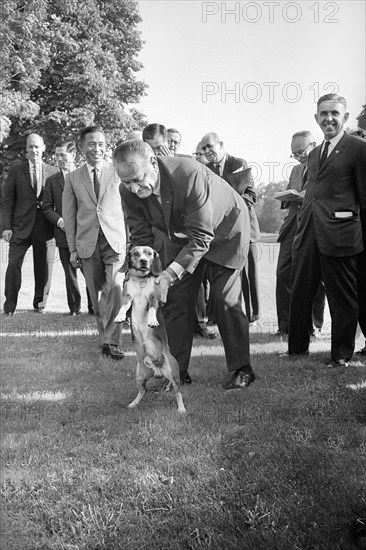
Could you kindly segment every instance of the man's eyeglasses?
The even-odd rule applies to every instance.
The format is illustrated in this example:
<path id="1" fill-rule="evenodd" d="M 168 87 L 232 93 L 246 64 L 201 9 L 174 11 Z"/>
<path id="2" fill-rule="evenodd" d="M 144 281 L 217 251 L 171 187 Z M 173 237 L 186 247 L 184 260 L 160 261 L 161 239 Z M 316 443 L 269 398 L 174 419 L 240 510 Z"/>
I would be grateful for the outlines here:
<path id="1" fill-rule="evenodd" d="M 309 147 L 309 144 L 305 149 L 294 152 L 290 155 L 290 158 L 299 158 L 303 156 L 307 151 Z"/>
<path id="2" fill-rule="evenodd" d="M 215 144 L 207 144 L 202 146 L 202 150 L 205 151 L 207 149 L 211 149 L 213 148 Z"/>

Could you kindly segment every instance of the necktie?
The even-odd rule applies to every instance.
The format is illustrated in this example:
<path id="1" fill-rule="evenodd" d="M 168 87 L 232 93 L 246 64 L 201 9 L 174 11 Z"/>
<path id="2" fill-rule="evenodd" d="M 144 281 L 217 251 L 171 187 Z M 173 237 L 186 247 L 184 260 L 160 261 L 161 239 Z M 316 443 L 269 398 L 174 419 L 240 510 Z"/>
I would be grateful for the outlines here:
<path id="1" fill-rule="evenodd" d="M 216 174 L 220 176 L 220 164 L 214 164 L 213 169 L 215 170 L 213 170 Z"/>
<path id="2" fill-rule="evenodd" d="M 97 200 L 98 200 L 99 196 L 100 184 L 98 177 L 97 169 L 95 168 L 91 171 L 93 171 L 93 181 L 94 189 Z"/>
<path id="3" fill-rule="evenodd" d="M 302 189 L 306 187 L 308 176 L 308 170 L 306 165 L 305 168 L 303 172 L 303 178 Z"/>
<path id="4" fill-rule="evenodd" d="M 37 166 L 33 165 L 33 187 L 35 191 L 36 195 L 37 197 L 38 195 L 38 181 L 37 176 L 36 167 Z"/>
<path id="5" fill-rule="evenodd" d="M 325 161 L 328 155 L 328 151 L 330 143 L 330 141 L 326 141 L 325 144 L 322 155 L 321 156 L 320 160 L 319 167 L 321 167 Z"/>

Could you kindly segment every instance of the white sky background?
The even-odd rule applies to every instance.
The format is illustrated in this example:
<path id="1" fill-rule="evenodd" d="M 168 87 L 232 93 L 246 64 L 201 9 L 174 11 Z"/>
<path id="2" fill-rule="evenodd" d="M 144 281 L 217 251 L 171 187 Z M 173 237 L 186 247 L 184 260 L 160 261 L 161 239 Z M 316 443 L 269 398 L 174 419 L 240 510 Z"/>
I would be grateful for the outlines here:
<path id="1" fill-rule="evenodd" d="M 210 131 L 218 132 L 229 153 L 246 159 L 253 167 L 256 183 L 285 180 L 294 161 L 289 158 L 291 135 L 296 131 L 310 129 L 318 143 L 322 141 L 322 134 L 314 119 L 317 98 L 321 95 L 335 91 L 346 97 L 350 114 L 349 127 L 357 127 L 356 119 L 366 101 L 365 95 L 366 50 L 365 31 L 366 21 L 364 0 L 345 0 L 334 2 L 268 2 L 264 1 L 250 2 L 202 2 L 198 0 L 143 0 L 138 2 L 143 22 L 138 26 L 145 43 L 139 57 L 145 67 L 137 76 L 149 85 L 148 94 L 138 105 L 150 123 L 157 122 L 169 127 L 175 127 L 182 133 L 182 144 L 179 152 L 191 154 L 204 134 Z"/>

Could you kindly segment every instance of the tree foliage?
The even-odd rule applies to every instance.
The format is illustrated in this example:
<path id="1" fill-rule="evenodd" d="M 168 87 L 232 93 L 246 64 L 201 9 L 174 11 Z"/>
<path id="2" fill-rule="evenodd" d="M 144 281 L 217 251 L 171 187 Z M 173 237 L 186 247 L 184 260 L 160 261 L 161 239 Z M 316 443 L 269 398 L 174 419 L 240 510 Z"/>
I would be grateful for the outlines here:
<path id="1" fill-rule="evenodd" d="M 257 191 L 257 196 L 256 211 L 260 228 L 261 231 L 267 233 L 277 233 L 287 212 L 284 210 L 280 210 L 281 202 L 273 197 L 276 192 L 285 190 L 288 182 L 286 181 L 282 181 L 280 182 L 273 182 L 266 185 L 260 185 Z"/>
<path id="2" fill-rule="evenodd" d="M 60 138 L 73 137 L 77 140 L 80 128 L 93 123 L 103 126 L 112 146 L 123 137 L 127 131 L 140 128 L 145 124 L 144 116 L 135 108 L 128 107 L 136 103 L 145 94 L 146 84 L 135 78 L 142 65 L 136 58 L 142 46 L 137 26 L 141 19 L 135 2 L 128 0 L 9 0 L 3 0 L 3 16 L 0 25 L 0 38 L 5 54 L 1 61 L 2 94 L 5 99 L 1 126 L 4 152 L 8 161 L 14 160 L 24 148 L 24 136 L 29 130 L 41 133 L 50 148 Z"/>

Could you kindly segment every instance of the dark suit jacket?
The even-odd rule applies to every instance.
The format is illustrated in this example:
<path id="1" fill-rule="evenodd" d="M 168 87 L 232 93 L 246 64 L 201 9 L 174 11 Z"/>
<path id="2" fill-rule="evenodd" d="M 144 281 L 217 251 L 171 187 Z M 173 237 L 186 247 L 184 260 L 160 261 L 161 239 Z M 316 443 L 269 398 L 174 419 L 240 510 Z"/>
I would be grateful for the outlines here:
<path id="1" fill-rule="evenodd" d="M 321 145 L 310 152 L 308 163 L 308 181 L 306 194 L 300 214 L 298 228 L 294 242 L 295 249 L 300 246 L 305 230 L 312 216 L 319 248 L 324 255 L 336 257 L 351 256 L 359 253 L 363 250 L 362 231 L 360 217 L 365 215 L 366 207 L 366 142 L 346 133 L 342 138 L 321 167 L 319 167 Z M 352 216 L 348 218 L 339 217 L 342 212 L 351 212 Z"/>
<path id="2" fill-rule="evenodd" d="M 43 188 L 38 198 L 33 187 L 29 169 L 29 162 L 26 160 L 10 168 L 8 176 L 3 189 L 3 230 L 13 230 L 13 238 L 23 240 L 29 237 L 33 229 L 36 217 L 37 208 L 41 208 L 43 197 L 43 191 L 46 179 L 51 175 L 57 172 L 56 167 L 43 163 L 42 166 L 42 180 Z M 53 238 L 52 227 L 45 223 L 45 239 Z"/>
<path id="3" fill-rule="evenodd" d="M 54 234 L 56 241 L 56 245 L 61 248 L 68 248 L 66 236 L 65 232 L 57 226 L 57 222 L 62 216 L 62 197 L 64 186 L 64 177 L 62 171 L 58 171 L 57 173 L 52 175 L 46 180 L 43 198 L 43 212 L 45 217 L 54 227 Z"/>
<path id="4" fill-rule="evenodd" d="M 254 206 L 256 202 L 256 192 L 254 187 L 254 183 L 250 168 L 248 168 L 247 163 L 244 159 L 232 156 L 227 154 L 226 160 L 224 164 L 222 178 L 226 180 L 243 198 L 249 210 L 251 230 L 250 242 L 257 242 L 260 238 L 260 230 Z M 214 171 L 214 163 L 208 163 L 207 167 Z M 243 167 L 243 171 L 236 174 L 232 174 L 241 167 Z"/>
<path id="5" fill-rule="evenodd" d="M 250 226 L 248 210 L 239 196 L 228 184 L 215 174 L 192 159 L 158 156 L 158 161 L 160 176 L 160 188 L 162 207 L 155 205 L 151 197 L 142 199 L 128 190 L 121 183 L 120 190 L 131 235 L 131 245 L 153 245 L 152 225 L 167 234 L 171 242 L 175 247 L 175 254 L 166 260 L 169 262 L 175 260 L 187 271 L 192 273 L 203 256 L 210 261 L 234 269 L 243 269 L 247 259 L 250 236 Z"/>
<path id="6" fill-rule="evenodd" d="M 283 242 L 288 237 L 293 239 L 295 234 L 302 204 L 302 201 L 287 201 L 282 203 L 282 208 L 288 208 L 288 214 L 284 219 L 279 231 L 277 242 Z M 287 189 L 294 189 L 300 192 L 303 186 L 303 173 L 304 169 L 303 165 L 299 164 L 294 166 L 291 172 Z"/>

